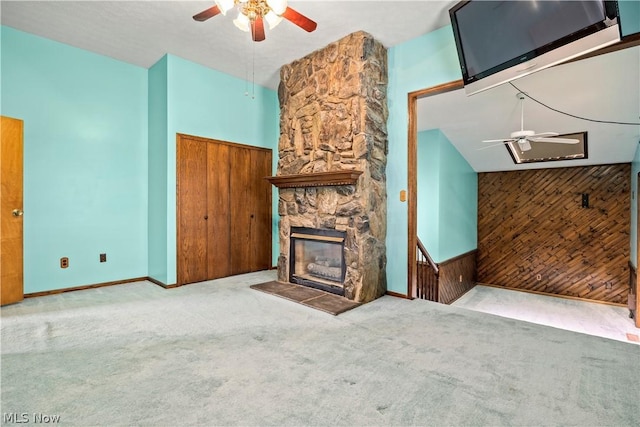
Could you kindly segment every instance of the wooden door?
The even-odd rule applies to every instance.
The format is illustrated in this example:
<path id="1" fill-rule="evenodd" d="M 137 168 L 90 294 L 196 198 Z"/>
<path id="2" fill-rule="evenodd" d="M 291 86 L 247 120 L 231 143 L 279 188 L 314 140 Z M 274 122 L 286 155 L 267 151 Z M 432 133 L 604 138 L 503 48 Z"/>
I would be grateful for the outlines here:
<path id="1" fill-rule="evenodd" d="M 23 121 L 2 116 L 0 126 L 1 141 L 0 154 L 0 289 L 0 305 L 14 303 L 22 300 L 24 295 L 23 290 L 23 218 L 22 214 L 23 204 Z"/>
<path id="2" fill-rule="evenodd" d="M 178 285 L 203 281 L 208 279 L 208 217 L 207 160 L 208 156 L 207 145 L 197 140 L 179 136 L 177 140 L 177 223 L 177 279 Z"/>
<path id="3" fill-rule="evenodd" d="M 271 184 L 264 178 L 271 175 L 271 151 L 252 147 L 253 148 L 234 148 L 231 158 L 230 188 L 231 198 L 230 202 L 231 222 L 231 274 L 238 274 L 269 269 L 271 265 L 271 243 L 272 239 L 271 214 Z"/>
<path id="4" fill-rule="evenodd" d="M 255 271 L 265 270 L 271 268 L 272 216 L 271 210 L 272 202 L 271 184 L 264 178 L 271 175 L 272 165 L 272 157 L 270 151 L 258 150 L 251 150 L 251 166 L 252 174 L 250 190 L 251 192 L 249 199 L 252 200 L 251 211 L 251 225 L 250 230 L 251 252 L 249 258 L 249 271 Z"/>
<path id="5" fill-rule="evenodd" d="M 207 237 L 208 237 L 207 251 L 208 275 L 209 279 L 231 276 L 231 253 L 230 226 L 231 218 L 229 206 L 230 201 L 229 186 L 229 178 L 230 172 L 229 168 L 230 146 L 226 144 L 206 143 L 208 163 L 208 178 L 207 201 L 209 216 Z"/>
<path id="6" fill-rule="evenodd" d="M 251 149 L 235 147 L 232 151 L 230 162 L 231 167 L 230 174 L 230 191 L 231 197 L 230 202 L 231 224 L 230 222 L 231 242 L 231 274 L 235 275 L 250 272 L 251 243 L 251 228 L 254 202 L 251 197 L 251 189 L 253 173 L 251 169 Z"/>

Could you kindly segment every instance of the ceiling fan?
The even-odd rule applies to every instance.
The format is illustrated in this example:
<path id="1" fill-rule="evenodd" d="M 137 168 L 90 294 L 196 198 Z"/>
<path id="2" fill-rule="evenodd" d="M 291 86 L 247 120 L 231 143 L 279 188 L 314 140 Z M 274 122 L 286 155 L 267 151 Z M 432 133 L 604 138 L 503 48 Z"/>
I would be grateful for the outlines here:
<path id="1" fill-rule="evenodd" d="M 281 22 L 284 18 L 308 32 L 314 31 L 317 27 L 317 23 L 291 8 L 287 4 L 287 0 L 215 0 L 215 5 L 193 16 L 194 20 L 202 22 L 207 20 L 221 13 L 224 15 L 233 8 L 237 6 L 238 12 L 238 16 L 233 22 L 240 29 L 244 31 L 251 31 L 253 41 L 257 42 L 265 40 L 264 21 L 266 21 L 270 29 L 272 29 Z"/>
<path id="2" fill-rule="evenodd" d="M 525 93 L 519 92 L 516 96 L 521 102 L 521 130 L 510 133 L 510 138 L 490 140 L 483 140 L 484 143 L 498 143 L 480 149 L 484 149 L 513 142 L 517 142 L 521 152 L 529 151 L 532 148 L 531 143 L 540 142 L 567 144 L 575 144 L 579 143 L 579 139 L 557 138 L 560 133 L 552 132 L 536 133 L 532 130 L 524 130 L 524 105 Z"/>

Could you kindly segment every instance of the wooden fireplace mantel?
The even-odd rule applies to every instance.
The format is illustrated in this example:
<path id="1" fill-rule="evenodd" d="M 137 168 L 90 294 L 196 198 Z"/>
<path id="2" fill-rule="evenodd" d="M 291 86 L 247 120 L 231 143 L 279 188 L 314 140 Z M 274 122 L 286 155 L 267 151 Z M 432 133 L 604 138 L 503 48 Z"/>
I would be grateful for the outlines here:
<path id="1" fill-rule="evenodd" d="M 326 186 L 351 185 L 356 184 L 358 177 L 364 172 L 355 170 L 337 171 L 313 173 L 289 175 L 271 176 L 265 178 L 273 185 L 279 188 L 289 188 L 303 187 Z"/>

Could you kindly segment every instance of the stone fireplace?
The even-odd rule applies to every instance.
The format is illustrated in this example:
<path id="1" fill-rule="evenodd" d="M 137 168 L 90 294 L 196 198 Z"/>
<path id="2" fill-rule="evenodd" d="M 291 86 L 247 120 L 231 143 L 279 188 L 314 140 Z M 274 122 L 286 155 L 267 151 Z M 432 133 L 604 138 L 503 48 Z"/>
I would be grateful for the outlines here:
<path id="1" fill-rule="evenodd" d="M 279 95 L 281 112 L 278 167 L 276 176 L 269 180 L 279 188 L 279 226 L 280 252 L 278 262 L 278 281 L 304 284 L 322 288 L 323 283 L 331 291 L 358 302 L 367 302 L 379 297 L 386 292 L 386 160 L 388 146 L 386 124 L 388 114 L 386 94 L 387 86 L 387 64 L 386 49 L 365 32 L 357 32 L 282 68 Z M 314 252 L 322 234 L 337 240 Z M 305 246 L 312 254 L 303 255 Z"/>

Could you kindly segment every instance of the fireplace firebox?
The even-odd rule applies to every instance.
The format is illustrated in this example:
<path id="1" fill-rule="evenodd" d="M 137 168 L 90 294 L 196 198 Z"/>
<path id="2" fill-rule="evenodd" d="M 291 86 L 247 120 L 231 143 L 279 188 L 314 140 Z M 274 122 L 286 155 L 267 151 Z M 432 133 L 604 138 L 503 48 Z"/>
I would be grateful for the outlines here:
<path id="1" fill-rule="evenodd" d="M 346 233 L 341 231 L 301 227 L 291 227 L 290 240 L 290 260 L 289 278 L 290 282 L 319 289 L 344 296 L 344 283 L 346 268 L 344 256 L 344 248 Z"/>

